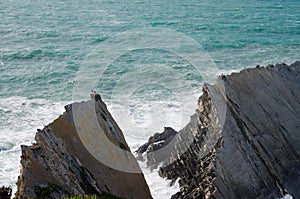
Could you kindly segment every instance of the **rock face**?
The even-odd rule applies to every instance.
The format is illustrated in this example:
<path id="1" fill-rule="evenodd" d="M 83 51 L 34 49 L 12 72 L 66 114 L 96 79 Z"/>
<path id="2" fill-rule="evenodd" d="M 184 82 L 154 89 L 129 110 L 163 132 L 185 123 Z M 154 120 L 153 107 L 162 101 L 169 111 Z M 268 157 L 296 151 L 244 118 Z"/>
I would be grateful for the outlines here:
<path id="1" fill-rule="evenodd" d="M 180 191 L 171 198 L 262 198 L 279 198 L 288 193 L 296 198 L 300 198 L 300 192 L 299 188 L 300 182 L 300 61 L 290 65 L 280 64 L 243 70 L 239 73 L 234 73 L 227 76 L 221 75 L 214 86 L 207 85 L 203 86 L 203 93 L 198 102 L 198 108 L 185 128 L 176 133 L 169 158 L 162 161 L 163 165 L 160 169 L 160 176 L 175 180 L 179 177 Z M 146 150 L 148 157 L 152 157 L 155 150 Z M 162 139 L 155 142 L 162 141 L 166 138 L 161 134 Z M 149 162 L 154 161 L 150 158 Z"/>
<path id="2" fill-rule="evenodd" d="M 95 194 L 99 196 L 115 198 L 151 198 L 151 194 L 139 167 L 126 142 L 121 131 L 115 122 L 98 94 L 93 94 L 91 101 L 76 103 L 65 106 L 66 112 L 57 119 L 42 130 L 38 129 L 35 139 L 36 143 L 31 146 L 22 146 L 22 153 L 21 160 L 22 170 L 17 182 L 18 188 L 15 198 L 60 198 L 63 196 L 68 197 L 72 195 L 82 196 Z M 106 162 L 101 160 L 98 155 L 110 157 L 110 161 Z M 119 162 L 118 167 L 113 167 L 110 162 Z M 126 172 L 130 169 L 136 172 Z M 95 139 L 89 139 L 92 135 Z M 90 122 L 94 120 L 95 124 Z M 82 123 L 78 122 L 79 118 Z"/>
<path id="3" fill-rule="evenodd" d="M 170 127 L 165 127 L 163 132 L 161 133 L 157 133 L 150 137 L 148 141 L 148 142 L 143 145 L 136 151 L 138 155 L 138 159 L 142 161 L 144 161 L 142 154 L 146 152 L 146 164 L 152 169 L 154 169 L 158 167 L 157 163 L 159 163 L 163 161 L 168 157 L 171 152 L 170 150 L 168 151 L 164 150 L 163 152 L 159 153 L 153 153 L 153 152 L 163 148 L 170 143 L 172 139 L 176 136 L 177 132 L 173 129 Z"/>

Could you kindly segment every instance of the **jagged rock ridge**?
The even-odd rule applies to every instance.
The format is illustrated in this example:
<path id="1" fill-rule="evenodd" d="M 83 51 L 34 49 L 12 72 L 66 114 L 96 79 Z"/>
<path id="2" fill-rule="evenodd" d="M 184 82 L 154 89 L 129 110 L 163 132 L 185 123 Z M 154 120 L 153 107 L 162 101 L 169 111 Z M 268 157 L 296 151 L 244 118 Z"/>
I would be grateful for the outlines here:
<path id="1" fill-rule="evenodd" d="M 227 76 L 221 75 L 214 86 L 207 85 L 203 86 L 203 94 L 199 99 L 198 108 L 187 126 L 176 134 L 172 147 L 171 158 L 167 158 L 163 161 L 163 165 L 160 169 L 160 175 L 174 181 L 179 177 L 180 191 L 171 198 L 275 198 L 279 198 L 288 193 L 300 199 L 300 192 L 298 188 L 300 183 L 300 76 L 300 61 L 289 66 L 285 64 L 270 65 L 266 67 L 259 67 L 251 69 L 245 69 L 238 73 L 234 73 Z M 154 150 L 146 150 L 148 157 L 153 157 Z M 184 151 L 180 150 L 186 145 L 190 146 Z M 162 139 L 155 142 L 163 141 L 165 137 L 161 135 Z M 147 160 L 151 163 L 157 159 Z M 151 141 L 144 146 L 151 145 Z"/>
<path id="2" fill-rule="evenodd" d="M 146 156 L 146 164 L 152 169 L 154 169 L 158 167 L 157 163 L 159 163 L 163 161 L 168 157 L 171 152 L 170 150 L 164 150 L 163 152 L 155 154 L 156 153 L 150 153 L 152 152 L 161 149 L 170 143 L 172 139 L 176 136 L 177 132 L 173 129 L 170 127 L 165 127 L 163 132 L 161 133 L 157 133 L 150 137 L 148 141 L 148 142 L 141 146 L 140 146 L 136 152 L 138 154 L 137 158 L 141 161 L 145 161 L 143 158 L 142 154 L 147 151 Z"/>
<path id="3" fill-rule="evenodd" d="M 89 195 L 94 195 L 119 198 L 151 198 L 151 194 L 134 156 L 132 155 L 120 129 L 108 111 L 99 94 L 93 94 L 91 101 L 76 103 L 65 106 L 66 112 L 53 122 L 41 130 L 39 128 L 35 137 L 36 143 L 31 146 L 22 146 L 21 167 L 22 165 L 21 174 L 18 179 L 18 190 L 15 196 L 17 198 L 55 198 L 68 197 L 72 195 L 82 196 Z M 96 140 L 96 144 L 91 147 L 99 150 L 99 154 L 108 153 L 109 157 L 116 162 L 120 161 L 121 166 L 135 167 L 136 173 L 130 173 L 114 169 L 100 161 L 87 149 L 79 135 L 79 131 L 88 137 L 94 133 L 100 134 L 108 139 L 110 144 L 105 144 L 104 140 Z M 94 112 L 96 116 L 96 124 L 101 126 L 101 131 L 91 132 L 95 130 L 88 120 Z M 84 120 L 83 124 L 76 124 L 75 118 Z M 78 116 L 74 115 L 75 108 L 80 111 Z M 113 146 L 121 150 L 115 152 Z M 91 140 L 89 143 L 94 144 Z M 96 146 L 98 142 L 100 146 Z"/>

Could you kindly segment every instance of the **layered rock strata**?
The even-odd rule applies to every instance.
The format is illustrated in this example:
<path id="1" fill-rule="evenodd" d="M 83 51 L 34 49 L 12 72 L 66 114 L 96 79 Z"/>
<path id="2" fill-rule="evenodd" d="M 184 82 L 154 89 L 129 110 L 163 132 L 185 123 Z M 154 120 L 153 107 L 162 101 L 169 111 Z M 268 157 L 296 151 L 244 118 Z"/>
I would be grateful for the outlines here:
<path id="1" fill-rule="evenodd" d="M 65 107 L 66 111 L 52 123 L 42 129 L 38 129 L 35 138 L 36 142 L 31 146 L 22 146 L 21 167 L 22 165 L 21 174 L 18 179 L 18 189 L 15 198 L 59 198 L 73 196 L 77 196 L 96 195 L 101 198 L 151 198 L 150 192 L 142 173 L 136 160 L 130 151 L 121 131 L 107 109 L 99 94 L 92 94 L 92 100 L 86 102 L 74 103 Z M 101 159 L 102 157 L 108 158 L 110 159 Z"/>
<path id="2" fill-rule="evenodd" d="M 225 76 L 221 75 L 214 86 L 207 85 L 203 86 L 203 93 L 198 102 L 198 108 L 185 128 L 176 133 L 169 147 L 169 156 L 164 154 L 165 160 L 149 158 L 148 162 L 156 165 L 164 163 L 160 170 L 160 175 L 174 181 L 179 178 L 180 191 L 171 198 L 260 198 L 280 198 L 288 193 L 296 198 L 300 198 L 299 186 L 300 182 L 300 61 L 290 65 L 281 64 L 245 69 L 240 72 Z M 140 148 L 140 153 L 146 152 L 148 157 L 155 157 L 159 156 L 153 148 L 146 149 Z M 154 141 L 163 143 L 167 136 L 160 135 L 160 139 Z M 145 146 L 151 146 L 151 139 Z"/>

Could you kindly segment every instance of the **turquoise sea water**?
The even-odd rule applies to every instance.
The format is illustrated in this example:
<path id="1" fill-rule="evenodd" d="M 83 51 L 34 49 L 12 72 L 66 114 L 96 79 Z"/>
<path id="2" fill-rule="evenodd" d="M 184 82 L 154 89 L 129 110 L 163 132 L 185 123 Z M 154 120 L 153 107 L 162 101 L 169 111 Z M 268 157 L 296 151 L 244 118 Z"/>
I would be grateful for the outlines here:
<path id="1" fill-rule="evenodd" d="M 87 57 L 99 45 L 105 42 L 118 33 L 135 29 L 160 28 L 167 28 L 183 34 L 198 42 L 209 55 L 220 72 L 239 70 L 245 67 L 253 67 L 258 64 L 263 65 L 280 62 L 291 63 L 300 59 L 300 0 L 255 0 L 250 2 L 243 0 L 157 0 L 147 1 L 143 0 L 103 1 L 90 0 L 86 1 L 71 0 L 62 1 L 54 0 L 50 1 L 36 0 L 9 0 L 0 2 L 0 133 L 1 137 L 0 146 L 0 184 L 14 185 L 18 175 L 19 145 L 23 143 L 29 144 L 33 139 L 35 128 L 39 128 L 52 120 L 63 111 L 62 106 L 72 100 L 73 88 L 78 81 L 76 78 Z M 180 110 L 180 103 L 174 103 L 166 102 L 166 98 L 172 99 L 177 97 L 170 88 L 164 88 L 160 83 L 165 76 L 160 75 L 167 65 L 175 69 L 188 84 L 187 95 L 191 95 L 192 112 L 196 105 L 196 99 L 201 90 L 202 78 L 195 74 L 194 70 L 187 61 L 171 53 L 158 49 L 140 49 L 123 55 L 106 68 L 95 89 L 101 93 L 104 100 L 110 101 L 117 82 L 139 66 L 144 66 L 141 76 L 134 76 L 133 79 L 154 78 L 152 84 L 137 86 L 124 106 L 129 106 L 128 111 L 138 127 L 147 129 L 150 121 L 159 128 L 167 124 L 174 125 L 178 119 L 177 114 Z M 142 114 L 148 111 L 153 113 L 156 109 L 149 104 L 158 100 L 171 121 L 156 121 L 151 114 Z M 128 140 L 135 147 L 145 140 L 128 136 Z M 155 70 L 147 71 L 149 65 L 154 66 Z M 122 104 L 116 107 L 117 111 L 123 108 Z M 131 131 L 126 127 L 121 125 L 124 131 Z M 143 134 L 144 138 L 149 135 Z"/>
<path id="2" fill-rule="evenodd" d="M 245 67 L 285 61 L 289 63 L 299 59 L 300 39 L 300 1 L 296 0 L 279 1 L 257 0 L 251 2 L 242 0 L 221 0 L 184 1 L 180 0 L 164 1 L 155 0 L 151 1 L 112 1 L 69 1 L 18 0 L 14 1 L 0 1 L 0 96 L 7 97 L 16 95 L 32 98 L 53 98 L 67 100 L 71 99 L 73 80 L 83 60 L 91 50 L 106 39 L 116 33 L 136 28 L 153 27 L 169 28 L 183 33 L 198 41 L 211 56 L 219 68 L 226 69 Z"/>

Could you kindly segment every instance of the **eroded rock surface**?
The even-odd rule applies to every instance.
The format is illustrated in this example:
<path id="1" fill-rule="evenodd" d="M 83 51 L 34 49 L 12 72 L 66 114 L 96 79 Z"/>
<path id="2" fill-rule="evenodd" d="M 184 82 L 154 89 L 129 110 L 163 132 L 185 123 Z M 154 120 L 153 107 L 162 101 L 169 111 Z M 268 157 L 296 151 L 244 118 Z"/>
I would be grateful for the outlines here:
<path id="1" fill-rule="evenodd" d="M 171 152 L 172 151 L 168 150 L 160 151 L 160 153 L 152 153 L 161 149 L 162 149 L 171 142 L 174 137 L 175 137 L 177 133 L 173 128 L 169 127 L 165 127 L 163 132 L 161 133 L 157 133 L 150 137 L 147 143 L 139 147 L 137 151 L 136 151 L 138 155 L 138 159 L 142 161 L 145 161 L 142 155 L 142 154 L 146 152 L 146 164 L 153 169 L 157 168 L 157 163 L 163 162 L 166 158 L 168 158 Z"/>
<path id="2" fill-rule="evenodd" d="M 160 175 L 174 181 L 179 177 L 180 191 L 171 198 L 259 198 L 280 198 L 288 193 L 296 198 L 300 198 L 300 192 L 299 188 L 300 182 L 300 61 L 290 65 L 280 64 L 243 70 L 239 73 L 219 77 L 217 83 L 212 86 L 206 84 L 203 88 L 203 94 L 199 99 L 198 108 L 185 128 L 179 131 L 174 138 L 170 157 L 162 161 L 163 165 L 160 169 Z M 147 151 L 149 157 L 156 151 Z"/>
<path id="3" fill-rule="evenodd" d="M 55 198 L 68 197 L 72 195 L 82 196 L 95 194 L 99 196 L 127 198 L 151 198 L 150 192 L 136 160 L 130 151 L 121 131 L 98 94 L 93 94 L 91 101 L 76 103 L 65 106 L 66 111 L 58 119 L 41 130 L 39 128 L 35 138 L 36 143 L 31 146 L 22 146 L 21 167 L 22 165 L 21 174 L 18 179 L 18 190 L 15 196 L 17 198 Z M 110 158 L 110 162 L 101 161 L 98 156 L 99 154 Z M 120 163 L 114 168 L 108 164 L 111 163 Z M 125 172 L 129 169 L 136 171 L 135 173 Z M 125 170 L 119 170 L 115 168 L 123 168 Z M 93 136 L 92 140 L 89 139 Z"/>

